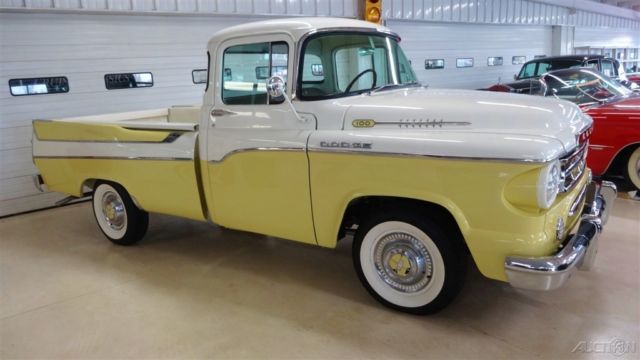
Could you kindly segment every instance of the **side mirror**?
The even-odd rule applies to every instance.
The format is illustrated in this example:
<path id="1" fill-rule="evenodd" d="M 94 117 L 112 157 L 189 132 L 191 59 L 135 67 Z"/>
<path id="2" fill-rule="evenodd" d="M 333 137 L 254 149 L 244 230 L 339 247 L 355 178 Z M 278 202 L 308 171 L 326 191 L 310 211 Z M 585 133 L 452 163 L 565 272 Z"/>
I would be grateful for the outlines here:
<path id="1" fill-rule="evenodd" d="M 306 122 L 307 120 L 301 116 L 299 114 L 293 105 L 290 99 L 285 91 L 285 83 L 281 76 L 271 76 L 267 81 L 266 87 L 268 95 L 272 98 L 278 98 L 283 97 L 286 103 L 288 104 L 298 121 L 302 122 Z"/>
<path id="2" fill-rule="evenodd" d="M 285 83 L 283 79 L 279 76 L 273 76 L 268 79 L 266 87 L 269 96 L 273 98 L 277 98 L 282 97 L 285 93 Z"/>
<path id="3" fill-rule="evenodd" d="M 516 74 L 513 75 L 514 80 L 518 80 L 518 75 Z"/>

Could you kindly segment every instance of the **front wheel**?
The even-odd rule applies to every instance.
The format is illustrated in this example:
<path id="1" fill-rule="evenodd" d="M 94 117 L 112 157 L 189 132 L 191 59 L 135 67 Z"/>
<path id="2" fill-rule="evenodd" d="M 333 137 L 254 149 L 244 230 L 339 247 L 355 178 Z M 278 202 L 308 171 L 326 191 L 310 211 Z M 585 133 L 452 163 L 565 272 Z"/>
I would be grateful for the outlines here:
<path id="1" fill-rule="evenodd" d="M 112 242 L 118 245 L 131 245 L 139 241 L 146 233 L 148 226 L 148 213 L 136 207 L 128 193 L 121 185 L 110 182 L 98 182 L 95 186 L 92 199 L 94 215 L 99 226 L 104 235 Z"/>
<path id="2" fill-rule="evenodd" d="M 447 235 L 440 227 L 428 219 L 411 214 L 399 214 L 398 216 L 382 215 L 363 224 L 358 230 L 354 239 L 353 258 L 356 270 L 361 281 L 370 294 L 385 306 L 404 312 L 423 315 L 437 312 L 449 304 L 455 297 L 461 288 L 466 270 L 466 254 L 459 245 L 460 240 L 452 234 Z"/>
<path id="3" fill-rule="evenodd" d="M 625 174 L 628 181 L 630 183 L 634 186 L 636 190 L 640 190 L 640 147 L 637 147 L 631 154 L 628 159 Z"/>

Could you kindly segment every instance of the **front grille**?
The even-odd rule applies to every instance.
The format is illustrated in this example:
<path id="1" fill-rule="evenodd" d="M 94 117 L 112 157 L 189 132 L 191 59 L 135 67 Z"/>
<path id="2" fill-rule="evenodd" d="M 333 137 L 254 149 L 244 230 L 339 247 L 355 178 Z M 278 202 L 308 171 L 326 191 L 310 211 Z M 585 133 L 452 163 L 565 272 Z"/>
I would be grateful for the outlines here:
<path id="1" fill-rule="evenodd" d="M 560 159 L 561 167 L 561 176 L 560 191 L 565 192 L 571 190 L 582 176 L 586 168 L 586 157 L 588 145 L 588 141 L 585 141 L 577 147 L 572 153 Z"/>

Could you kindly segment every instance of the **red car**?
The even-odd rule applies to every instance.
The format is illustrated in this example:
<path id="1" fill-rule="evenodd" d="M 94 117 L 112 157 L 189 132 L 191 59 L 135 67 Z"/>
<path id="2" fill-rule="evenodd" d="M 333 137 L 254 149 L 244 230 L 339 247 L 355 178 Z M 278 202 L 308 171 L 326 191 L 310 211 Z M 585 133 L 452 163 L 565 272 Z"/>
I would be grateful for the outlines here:
<path id="1" fill-rule="evenodd" d="M 592 70 L 582 68 L 560 70 L 547 73 L 541 77 L 539 95 L 552 96 L 575 103 L 594 120 L 594 127 L 589 142 L 589 152 L 587 158 L 587 163 L 594 175 L 610 178 L 615 181 L 622 190 L 640 190 L 640 95 Z"/>
<path id="2" fill-rule="evenodd" d="M 631 73 L 627 74 L 627 77 L 629 81 L 634 83 L 640 86 L 640 73 L 636 72 L 635 73 Z"/>

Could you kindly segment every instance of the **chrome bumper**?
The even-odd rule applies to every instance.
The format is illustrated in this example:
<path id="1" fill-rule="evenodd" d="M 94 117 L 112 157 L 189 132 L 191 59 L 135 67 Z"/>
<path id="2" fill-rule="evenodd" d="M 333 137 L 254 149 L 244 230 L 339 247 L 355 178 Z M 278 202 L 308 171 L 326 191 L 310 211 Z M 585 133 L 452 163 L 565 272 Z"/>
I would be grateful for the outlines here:
<path id="1" fill-rule="evenodd" d="M 598 183 L 592 181 L 587 186 L 585 203 L 577 231 L 560 251 L 553 256 L 530 258 L 511 256 L 507 257 L 505 263 L 505 270 L 509 283 L 516 288 L 532 290 L 551 290 L 561 287 L 573 273 L 576 269 L 587 270 L 593 265 L 597 251 L 597 241 L 603 227 L 607 223 L 609 214 L 617 193 L 616 187 L 613 183 L 606 181 Z"/>

